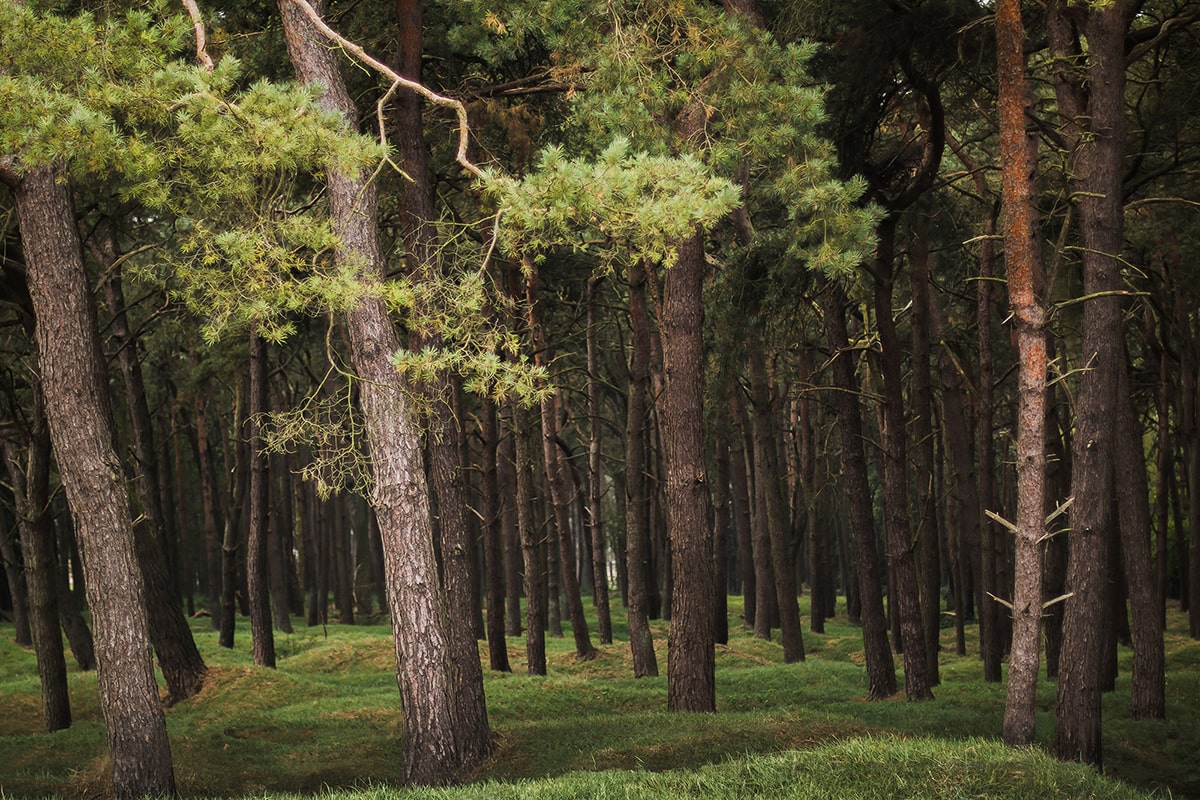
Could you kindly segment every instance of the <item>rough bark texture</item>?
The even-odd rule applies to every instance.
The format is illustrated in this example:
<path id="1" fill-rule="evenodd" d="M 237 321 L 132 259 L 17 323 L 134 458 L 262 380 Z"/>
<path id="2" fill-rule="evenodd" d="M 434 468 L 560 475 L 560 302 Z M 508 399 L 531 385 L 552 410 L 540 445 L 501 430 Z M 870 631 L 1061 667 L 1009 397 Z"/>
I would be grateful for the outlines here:
<path id="1" fill-rule="evenodd" d="M 660 320 L 663 349 L 663 393 L 660 424 L 666 480 L 667 515 L 673 583 L 668 650 L 668 709 L 674 711 L 715 711 L 715 654 L 713 640 L 714 595 L 711 540 L 707 528 L 707 486 L 702 435 L 703 377 L 703 318 L 702 285 L 705 262 L 702 237 L 697 234 L 680 243 L 678 261 L 666 270 Z"/>
<path id="2" fill-rule="evenodd" d="M 627 611 L 630 645 L 635 677 L 658 676 L 658 668 L 648 618 L 649 508 L 647 494 L 646 426 L 648 418 L 647 395 L 649 380 L 650 336 L 645 294 L 645 277 L 639 263 L 629 267 L 630 294 L 631 344 L 629 363 L 630 382 L 628 387 L 625 438 L 625 516 L 627 575 Z"/>
<path id="3" fill-rule="evenodd" d="M 153 674 L 144 594 L 123 472 L 114 448 L 114 431 L 94 308 L 80 248 L 70 194 L 58 170 L 48 167 L 29 170 L 14 187 L 21 235 L 27 261 L 29 285 L 37 320 L 36 336 L 47 417 L 63 483 L 75 520 L 95 634 L 101 710 L 105 721 L 115 794 L 119 797 L 174 795 L 175 785 L 169 740 Z"/>
<path id="4" fill-rule="evenodd" d="M 396 654 L 396 667 L 405 723 L 404 778 L 408 784 L 441 785 L 459 782 L 474 765 L 461 751 L 455 729 L 454 688 L 445 601 L 438 581 L 428 489 L 423 466 L 421 439 L 410 400 L 390 359 L 401 345 L 382 299 L 364 298 L 345 314 L 345 328 L 350 347 L 350 361 L 360 382 L 360 404 L 365 421 L 373 481 L 371 501 L 380 525 Z M 384 278 L 384 261 L 379 248 L 375 186 L 363 178 L 330 171 L 328 195 L 335 227 L 344 239 L 338 259 L 356 267 L 360 279 L 371 284 Z M 323 103 L 353 125 L 358 116 L 335 62 L 336 55 L 293 2 L 280 0 L 285 36 L 300 81 L 325 85 Z"/>
<path id="5" fill-rule="evenodd" d="M 1012 307 L 1018 353 L 1017 466 L 1017 507 L 1014 592 L 1012 600 L 1013 631 L 1003 740 L 1010 745 L 1031 745 L 1035 735 L 1036 688 L 1039 666 L 1042 607 L 1042 539 L 1045 528 L 1045 444 L 1047 359 L 1044 310 L 1035 292 L 1043 281 L 1035 203 L 1036 141 L 1026 133 L 1026 115 L 1030 100 L 1023 47 L 1024 33 L 1019 0 L 1002 0 L 998 3 L 996 24 L 1000 82 L 1000 135 L 1005 221 L 1005 258 L 1009 299 Z"/>
<path id="6" fill-rule="evenodd" d="M 891 697 L 897 690 L 895 667 L 888 638 L 887 621 L 883 606 L 880 567 L 870 497 L 858 394 L 844 314 L 847 301 L 843 291 L 834 284 L 824 305 L 824 320 L 826 335 L 835 354 L 833 365 L 834 403 L 841 432 L 842 480 L 844 495 L 849 511 L 855 573 L 859 590 L 863 639 L 869 686 L 868 699 L 875 700 Z"/>
<path id="7" fill-rule="evenodd" d="M 516 504 L 521 551 L 524 568 L 523 583 L 526 600 L 526 640 L 527 670 L 529 675 L 546 675 L 545 635 L 546 631 L 546 598 L 543 581 L 544 565 L 533 515 L 533 459 L 527 422 L 529 414 L 516 403 L 512 403 L 510 432 L 514 438 L 514 460 L 516 472 Z"/>
<path id="8" fill-rule="evenodd" d="M 511 672 L 505 637 L 505 623 L 504 564 L 497 461 L 499 432 L 496 404 L 489 398 L 483 398 L 480 414 L 483 445 L 482 472 L 482 506 L 487 614 L 486 619 L 490 670 Z"/>
<path id="9" fill-rule="evenodd" d="M 892 312 L 892 276 L 896 225 L 893 217 L 879 225 L 880 238 L 875 261 L 874 302 L 880 341 L 884 396 L 882 435 L 884 521 L 887 559 L 892 579 L 889 583 L 889 605 L 895 604 L 904 656 L 906 697 L 910 700 L 924 700 L 933 698 L 925 649 L 924 626 L 920 606 L 917 569 L 908 503 L 907 436 L 903 403 L 901 349 Z"/>
<path id="10" fill-rule="evenodd" d="M 1073 596 L 1066 601 L 1058 694 L 1055 752 L 1062 759 L 1102 764 L 1100 685 L 1104 653 L 1106 564 L 1109 538 L 1115 535 L 1112 510 L 1115 396 L 1120 342 L 1120 305 L 1115 294 L 1121 287 L 1119 254 L 1122 248 L 1123 201 L 1121 187 L 1124 134 L 1124 39 L 1130 9 L 1124 0 L 1100 6 L 1068 9 L 1065 2 L 1053 3 L 1049 15 L 1054 24 L 1063 25 L 1080 15 L 1088 45 L 1086 106 L 1078 100 L 1083 88 L 1072 83 L 1074 76 L 1058 75 L 1059 106 L 1069 115 L 1067 125 L 1081 126 L 1073 186 L 1079 212 L 1084 302 L 1081 352 L 1075 363 L 1084 368 L 1077 391 L 1070 520 L 1067 589 Z M 1051 40 L 1056 54 L 1063 60 L 1072 54 L 1062 38 Z"/>

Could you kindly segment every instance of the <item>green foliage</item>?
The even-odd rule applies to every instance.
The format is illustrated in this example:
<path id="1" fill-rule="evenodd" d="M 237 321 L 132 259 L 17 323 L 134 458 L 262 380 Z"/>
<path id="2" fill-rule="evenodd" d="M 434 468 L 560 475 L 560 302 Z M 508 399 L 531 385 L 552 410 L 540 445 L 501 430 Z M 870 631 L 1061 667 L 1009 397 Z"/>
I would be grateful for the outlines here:
<path id="1" fill-rule="evenodd" d="M 544 150 L 535 171 L 521 181 L 496 177 L 487 186 L 498 205 L 503 223 L 500 230 L 503 247 L 513 256 L 543 257 L 547 250 L 558 246 L 597 253 L 608 270 L 631 259 L 671 265 L 676 258 L 675 243 L 700 228 L 709 228 L 738 204 L 738 190 L 730 183 L 714 176 L 700 160 L 688 155 L 677 157 L 652 156 L 644 152 L 631 153 L 629 141 L 618 137 L 594 159 L 569 159 L 559 146 Z"/>

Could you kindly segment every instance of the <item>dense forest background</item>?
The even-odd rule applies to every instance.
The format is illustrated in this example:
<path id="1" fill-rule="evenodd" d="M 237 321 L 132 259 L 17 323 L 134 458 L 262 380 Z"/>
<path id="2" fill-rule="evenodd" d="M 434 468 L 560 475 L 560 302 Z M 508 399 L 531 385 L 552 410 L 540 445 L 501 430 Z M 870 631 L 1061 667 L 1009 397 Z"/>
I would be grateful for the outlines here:
<path id="1" fill-rule="evenodd" d="M 939 630 L 952 627 L 960 654 L 975 624 L 986 681 L 1009 680 L 1005 741 L 1030 743 L 1037 674 L 1058 679 L 1056 754 L 1100 764 L 1100 693 L 1113 684 L 1118 645 L 1134 647 L 1132 716 L 1163 716 L 1163 610 L 1176 603 L 1200 638 L 1200 371 L 1196 255 L 1199 5 L 1188 0 L 820 2 L 441 2 L 127 4 L 6 1 L 0 13 L 1 426 L 6 471 L 0 609 L 38 652 L 47 729 L 70 725 L 61 629 L 80 668 L 98 665 L 118 794 L 173 787 L 165 735 L 130 735 L 162 727 L 149 650 L 152 645 L 173 703 L 200 691 L 205 669 L 183 615 L 207 614 L 228 647 L 248 624 L 258 664 L 274 665 L 273 629 L 390 617 L 407 728 L 405 779 L 418 784 L 460 781 L 490 746 L 476 638 L 488 640 L 488 669 L 509 669 L 504 636 L 526 636 L 529 671 L 546 671 L 545 637 L 571 632 L 581 661 L 612 640 L 612 614 L 627 617 L 636 675 L 658 674 L 648 619 L 670 619 L 669 708 L 685 712 L 715 709 L 712 646 L 727 637 L 724 597 L 744 596 L 744 625 L 803 661 L 802 627 L 818 635 L 839 602 L 861 626 L 870 698 L 937 696 Z M 582 604 L 591 596 L 599 627 L 589 631 Z M 811 618 L 800 620 L 798 593 L 810 594 Z"/>

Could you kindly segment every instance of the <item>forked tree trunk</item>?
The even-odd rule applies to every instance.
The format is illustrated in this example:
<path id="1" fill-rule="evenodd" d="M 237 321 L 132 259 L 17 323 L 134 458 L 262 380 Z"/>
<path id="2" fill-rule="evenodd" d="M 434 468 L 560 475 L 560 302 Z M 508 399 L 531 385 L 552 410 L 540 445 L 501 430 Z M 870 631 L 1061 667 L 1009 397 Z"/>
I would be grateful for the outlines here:
<path id="1" fill-rule="evenodd" d="M 883 606 L 880 568 L 871 504 L 858 393 L 845 319 L 846 296 L 839 286 L 831 284 L 824 307 L 824 322 L 826 335 L 833 353 L 833 400 L 841 432 L 842 478 L 844 496 L 849 512 L 855 573 L 859 589 L 863 640 L 869 685 L 868 699 L 879 700 L 895 694 L 897 687 L 894 661 L 888 638 L 887 620 Z"/>
<path id="2" fill-rule="evenodd" d="M 91 292 L 83 261 L 71 197 L 62 172 L 52 167 L 34 168 L 12 182 L 35 316 L 39 367 L 49 426 L 62 481 L 75 518 L 95 636 L 101 710 L 105 721 L 115 796 L 122 798 L 175 794 L 175 782 L 169 740 L 153 674 L 144 590 L 137 558 L 124 474 L 114 448 L 115 433 Z"/>

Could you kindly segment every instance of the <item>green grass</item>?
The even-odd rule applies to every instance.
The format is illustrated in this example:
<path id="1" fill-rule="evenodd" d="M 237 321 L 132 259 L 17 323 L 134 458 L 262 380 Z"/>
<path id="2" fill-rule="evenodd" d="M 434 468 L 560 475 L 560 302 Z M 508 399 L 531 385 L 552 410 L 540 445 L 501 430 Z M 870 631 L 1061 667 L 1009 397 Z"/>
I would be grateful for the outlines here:
<path id="1" fill-rule="evenodd" d="M 808 661 L 785 666 L 779 644 L 755 639 L 739 627 L 740 598 L 731 598 L 731 641 L 717 651 L 718 714 L 668 714 L 665 677 L 634 681 L 626 642 L 603 647 L 595 661 L 575 663 L 571 638 L 548 640 L 549 676 L 524 675 L 524 638 L 507 640 L 514 674 L 485 673 L 490 722 L 496 733 L 496 751 L 466 788 L 441 792 L 396 792 L 401 766 L 402 737 L 389 628 L 383 625 L 299 629 L 292 636 L 277 634 L 278 670 L 253 667 L 246 622 L 240 619 L 236 648 L 221 649 L 207 619 L 194 621 L 195 635 L 211 671 L 202 694 L 167 711 L 180 791 L 190 797 L 273 797 L 330 792 L 338 798 L 638 798 L 647 797 L 764 798 L 989 797 L 1007 798 L 1144 797 L 1144 789 L 1200 798 L 1200 644 L 1185 637 L 1185 620 L 1175 611 L 1168 616 L 1168 721 L 1135 723 L 1127 714 L 1130 652 L 1123 649 L 1117 690 L 1104 698 L 1106 775 L 1052 760 L 1043 753 L 1053 734 L 1054 685 L 1043 680 L 1039 688 L 1039 748 L 1013 751 L 998 744 L 1004 701 L 1004 685 L 985 684 L 977 658 L 953 654 L 953 631 L 943 631 L 942 680 L 933 702 L 912 704 L 899 697 L 868 704 L 860 632 L 839 616 L 822 636 L 805 632 Z M 71 672 L 70 687 L 75 724 L 67 732 L 40 734 L 38 688 L 33 653 L 13 645 L 11 626 L 0 629 L 0 797 L 104 798 L 106 765 L 94 674 Z M 666 674 L 666 624 L 654 623 L 660 668 Z"/>

